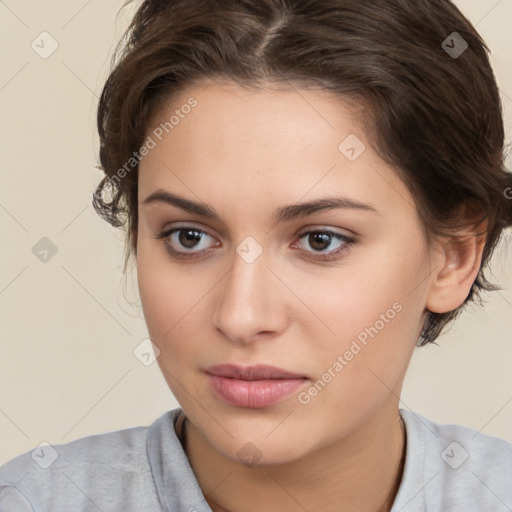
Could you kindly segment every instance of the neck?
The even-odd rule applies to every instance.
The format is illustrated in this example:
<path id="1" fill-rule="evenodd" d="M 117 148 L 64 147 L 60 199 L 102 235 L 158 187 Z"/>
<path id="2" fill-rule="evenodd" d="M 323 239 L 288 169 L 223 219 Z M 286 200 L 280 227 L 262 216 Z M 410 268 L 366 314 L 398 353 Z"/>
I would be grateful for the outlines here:
<path id="1" fill-rule="evenodd" d="M 213 512 L 249 512 L 254 510 L 254 503 L 258 503 L 258 509 L 274 512 L 294 512 L 298 510 L 321 510 L 325 512 L 389 512 L 397 494 L 404 467 L 406 439 L 405 428 L 396 407 L 393 413 L 379 414 L 371 418 L 353 433 L 335 443 L 317 450 L 300 459 L 283 464 L 248 467 L 225 457 L 216 451 L 191 422 L 185 420 L 186 452 L 203 493 Z"/>

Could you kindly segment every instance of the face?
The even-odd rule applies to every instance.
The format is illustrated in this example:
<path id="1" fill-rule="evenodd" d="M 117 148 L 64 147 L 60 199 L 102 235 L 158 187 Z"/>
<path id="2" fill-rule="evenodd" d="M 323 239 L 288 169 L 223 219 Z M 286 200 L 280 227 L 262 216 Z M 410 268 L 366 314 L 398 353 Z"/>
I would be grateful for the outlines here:
<path id="1" fill-rule="evenodd" d="M 387 164 L 372 149 L 361 126 L 360 114 L 353 103 L 317 89 L 246 90 L 232 83 L 217 81 L 207 87 L 189 87 L 156 114 L 147 130 L 149 151 L 139 165 L 139 224 L 137 236 L 137 271 L 140 296 L 150 337 L 160 351 L 158 363 L 168 384 L 192 424 L 219 453 L 238 461 L 245 450 L 254 450 L 267 463 L 291 461 L 347 437 L 372 418 L 396 410 L 402 382 L 424 320 L 430 260 L 413 197 Z M 282 370 L 278 374 L 215 375 L 212 367 L 227 364 L 245 368 L 267 364 Z M 191 207 L 193 202 L 203 206 L 203 212 Z M 179 206 L 175 197 L 188 201 Z"/>

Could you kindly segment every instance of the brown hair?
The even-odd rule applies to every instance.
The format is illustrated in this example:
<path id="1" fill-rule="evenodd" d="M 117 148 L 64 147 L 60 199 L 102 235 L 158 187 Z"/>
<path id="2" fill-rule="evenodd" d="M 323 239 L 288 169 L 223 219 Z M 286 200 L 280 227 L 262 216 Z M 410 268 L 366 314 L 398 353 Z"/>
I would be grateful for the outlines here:
<path id="1" fill-rule="evenodd" d="M 487 220 L 487 237 L 479 273 L 463 305 L 443 314 L 429 312 L 418 345 L 432 343 L 468 302 L 480 297 L 480 291 L 502 289 L 488 282 L 483 272 L 504 229 L 512 224 L 512 175 L 505 170 L 504 129 L 499 91 L 486 53 L 490 51 L 474 27 L 449 0 L 147 0 L 142 3 L 112 58 L 111 70 L 100 97 L 97 119 L 100 142 L 99 158 L 105 175 L 93 195 L 93 205 L 98 214 L 114 226 L 126 228 L 125 266 L 133 249 L 135 253 L 138 221 L 137 198 L 139 149 L 144 141 L 150 117 L 171 97 L 188 86 L 209 78 L 224 77 L 248 87 L 260 87 L 292 81 L 304 87 L 318 87 L 355 100 L 363 107 L 365 126 L 378 155 L 393 166 L 414 197 L 429 245 L 433 235 L 447 234 L 460 227 Z M 472 214 L 463 206 L 473 205 Z"/>

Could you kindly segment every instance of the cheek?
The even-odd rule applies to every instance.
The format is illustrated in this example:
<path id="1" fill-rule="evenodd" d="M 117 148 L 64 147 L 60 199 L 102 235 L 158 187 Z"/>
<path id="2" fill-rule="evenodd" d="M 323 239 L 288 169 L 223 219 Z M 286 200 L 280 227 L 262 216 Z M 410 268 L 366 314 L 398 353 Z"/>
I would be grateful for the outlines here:
<path id="1" fill-rule="evenodd" d="M 375 249 L 373 253 L 339 270 L 336 277 L 326 276 L 309 276 L 302 286 L 304 300 L 323 322 L 313 322 L 309 335 L 310 353 L 315 353 L 317 377 L 321 380 L 320 389 L 326 381 L 331 391 L 321 395 L 318 404 L 334 400 L 347 406 L 358 403 L 369 403 L 389 393 L 389 389 L 397 389 L 410 361 L 420 331 L 424 304 L 423 290 L 420 277 L 429 273 L 420 242 L 415 249 L 403 251 L 400 244 Z"/>
<path id="2" fill-rule="evenodd" d="M 191 396 L 199 396 L 201 391 L 193 375 L 201 348 L 198 344 L 204 331 L 204 318 L 200 319 L 201 296 L 210 288 L 182 272 L 173 271 L 173 266 L 164 258 L 148 257 L 148 252 L 141 248 L 138 255 L 137 266 L 138 287 L 147 328 L 150 338 L 160 351 L 157 361 L 163 376 L 175 398 L 181 403 L 187 403 Z"/>
<path id="3" fill-rule="evenodd" d="M 389 244 L 376 243 L 369 247 L 356 250 L 336 267 L 312 268 L 310 272 L 299 272 L 295 269 L 281 269 L 285 282 L 294 284 L 294 290 L 311 312 L 302 315 L 302 324 L 315 333 L 315 343 L 324 339 L 324 347 L 332 346 L 333 351 L 339 351 L 350 345 L 351 341 L 357 338 L 363 342 L 378 333 L 379 338 L 386 337 L 386 333 L 394 337 L 401 333 L 401 337 L 405 343 L 414 335 L 420 315 L 423 311 L 420 294 L 422 288 L 417 286 L 428 272 L 427 263 L 421 244 L 404 251 L 402 243 L 398 240 Z"/>
<path id="4" fill-rule="evenodd" d="M 146 325 L 152 342 L 160 349 L 160 356 L 157 360 L 174 393 L 180 393 L 168 378 L 170 374 L 183 377 L 189 372 L 197 370 L 199 356 L 204 350 L 205 336 L 210 325 L 208 323 L 211 312 L 208 299 L 219 279 L 219 273 L 210 269 L 206 266 L 173 263 L 161 247 L 154 245 L 151 240 L 140 244 L 137 260 L 137 269 L 138 287 Z"/>

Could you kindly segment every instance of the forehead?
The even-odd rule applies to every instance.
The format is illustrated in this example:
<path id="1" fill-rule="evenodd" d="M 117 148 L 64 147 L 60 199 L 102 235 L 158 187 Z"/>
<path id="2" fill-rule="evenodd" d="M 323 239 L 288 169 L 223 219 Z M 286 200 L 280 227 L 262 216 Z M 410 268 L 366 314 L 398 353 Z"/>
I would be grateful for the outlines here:
<path id="1" fill-rule="evenodd" d="M 363 128 L 362 107 L 351 99 L 338 96 L 324 90 L 299 88 L 295 86 L 263 89 L 243 88 L 236 83 L 217 81 L 185 88 L 160 108 L 150 121 L 146 135 L 154 140 L 155 146 L 140 163 L 139 197 L 145 197 L 158 187 L 193 192 L 199 197 L 214 197 L 222 191 L 224 199 L 232 195 L 247 198 L 265 195 L 265 200 L 274 199 L 276 204 L 291 203 L 307 195 L 307 199 L 322 195 L 340 193 L 383 206 L 407 195 L 407 191 L 390 167 L 385 164 L 372 149 Z"/>
<path id="2" fill-rule="evenodd" d="M 240 138 L 252 139 L 251 135 L 257 133 L 259 142 L 264 139 L 266 133 L 268 140 L 294 146 L 304 138 L 310 138 L 316 133 L 320 137 L 326 133 L 342 133 L 348 129 L 363 132 L 363 114 L 365 107 L 349 96 L 340 96 L 317 86 L 305 88 L 291 82 L 283 83 L 270 83 L 256 87 L 242 86 L 232 81 L 219 78 L 214 80 L 187 87 L 172 96 L 156 111 L 150 121 L 149 128 L 154 128 L 170 120 L 172 113 L 184 108 L 188 112 L 180 117 L 179 124 L 192 127 L 198 139 L 216 140 L 224 135 L 235 135 Z M 288 137 L 276 141 L 273 134 L 278 132 Z M 187 104 L 193 99 L 198 104 L 189 110 Z M 216 126 L 216 131 L 208 131 L 213 121 Z M 191 120 L 182 123 L 186 117 Z"/>

